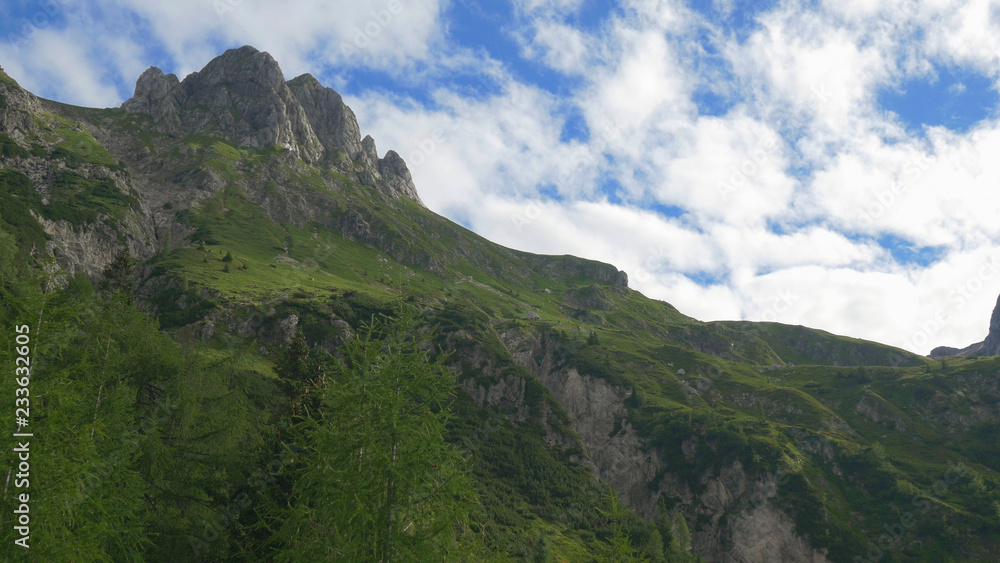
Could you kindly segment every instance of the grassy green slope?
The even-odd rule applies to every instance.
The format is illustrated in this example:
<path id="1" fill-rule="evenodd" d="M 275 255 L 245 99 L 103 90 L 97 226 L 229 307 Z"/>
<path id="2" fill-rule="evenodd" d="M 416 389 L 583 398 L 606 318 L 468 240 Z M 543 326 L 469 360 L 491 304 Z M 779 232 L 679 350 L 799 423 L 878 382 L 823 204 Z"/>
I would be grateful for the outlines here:
<path id="1" fill-rule="evenodd" d="M 191 286 L 218 291 L 221 307 L 278 303 L 301 310 L 357 293 L 382 301 L 399 290 L 422 303 L 432 314 L 456 317 L 455 328 L 468 331 L 476 341 L 496 341 L 496 322 L 518 322 L 528 332 L 546 333 L 563 341 L 571 364 L 585 373 L 637 390 L 630 405 L 634 426 L 663 453 L 669 471 L 685 477 L 695 491 L 701 479 L 736 461 L 757 474 L 783 472 L 787 482 L 780 490 L 780 501 L 796 519 L 797 531 L 837 560 L 866 553 L 868 541 L 899 520 L 908 507 L 916 514 L 913 534 L 898 542 L 897 557 L 931 557 L 967 550 L 966 557 L 984 557 L 994 548 L 986 539 L 1000 529 L 994 503 L 1000 496 L 996 466 L 982 463 L 996 457 L 997 448 L 970 439 L 942 419 L 925 418 L 919 401 L 970 367 L 956 363 L 943 369 L 905 351 L 811 329 L 770 323 L 701 323 L 636 292 L 546 264 L 567 259 L 534 257 L 502 249 L 412 204 L 386 203 L 362 186 L 343 181 L 332 189 L 317 184 L 307 189 L 326 192 L 342 209 L 364 213 L 370 223 L 394 226 L 387 249 L 340 237 L 318 224 L 277 224 L 237 187 L 228 188 L 205 202 L 186 218 L 203 243 L 158 257 L 164 273 L 183 277 Z M 530 524 L 512 513 L 491 515 L 498 545 L 515 537 L 548 537 L 560 554 L 584 553 L 592 538 L 574 531 L 582 524 L 563 521 L 566 503 L 552 508 L 532 493 L 513 494 L 505 481 L 511 473 L 537 474 L 531 467 L 505 468 L 491 452 L 504 450 L 507 438 L 496 436 L 497 443 L 473 451 L 484 493 L 501 495 L 495 502 L 506 510 L 528 510 Z M 932 490 L 951 462 L 970 468 L 967 477 L 941 497 Z M 679 446 L 694 435 L 710 446 L 693 462 L 685 462 Z M 439 265 L 424 259 L 398 259 L 401 239 L 416 256 L 450 256 Z M 322 340 L 322 314 L 313 313 L 305 328 Z M 969 428 L 979 436 L 989 432 L 997 417 Z M 525 557 L 535 543 L 521 542 L 510 553 Z M 572 464 L 554 452 L 556 463 L 573 475 Z M 584 340 L 593 331 L 600 344 L 588 347 Z M 539 448 L 537 438 L 514 450 Z M 983 366 L 983 373 L 996 375 L 996 366 Z M 536 462 L 544 448 L 523 460 Z M 473 408 L 464 417 L 485 417 Z M 538 320 L 526 321 L 529 311 L 538 313 Z M 235 258 L 231 264 L 221 261 L 228 252 Z M 590 487 L 579 481 L 573 491 Z"/>
<path id="2" fill-rule="evenodd" d="M 967 557 L 986 557 L 993 547 L 983 539 L 998 531 L 995 503 L 1000 496 L 995 460 L 998 448 L 966 437 L 965 430 L 947 426 L 947 418 L 924 420 L 921 400 L 971 367 L 957 362 L 943 369 L 905 351 L 801 327 L 764 323 L 703 323 L 685 317 L 668 305 L 623 288 L 580 277 L 504 276 L 519 255 L 496 249 L 479 250 L 488 243 L 453 226 L 448 244 L 473 259 L 448 263 L 446 275 L 400 262 L 378 249 L 331 234 L 318 225 L 277 225 L 236 190 L 228 190 L 192 213 L 190 223 L 212 236 L 204 248 L 185 248 L 160 258 L 167 272 L 219 291 L 224 300 L 286 303 L 337 300 L 350 291 L 384 300 L 399 288 L 433 311 L 457 315 L 456 325 L 480 341 L 496 340 L 490 322 L 519 322 L 526 331 L 551 332 L 570 350 L 570 363 L 585 373 L 638 390 L 631 405 L 634 425 L 663 452 L 668 471 L 685 476 L 696 491 L 700 479 L 735 461 L 760 474 L 782 471 L 789 476 L 778 498 L 796 518 L 797 531 L 838 560 L 866 553 L 868 538 L 897 523 L 907 508 L 916 513 L 914 533 L 899 542 L 899 557 L 933 557 L 968 549 Z M 509 535 L 546 534 L 563 554 L 585 551 L 589 540 L 560 523 L 559 509 L 540 508 L 539 496 L 496 498 L 505 510 L 527 505 L 538 520 L 529 525 L 510 514 L 494 514 L 498 544 L 507 544 Z M 491 455 L 474 451 L 484 492 L 505 491 L 504 478 L 511 471 L 535 474 L 531 468 L 503 469 Z M 933 489 L 950 464 L 963 463 L 969 475 L 940 498 Z M 679 445 L 694 435 L 711 445 L 692 463 L 685 462 Z M 421 210 L 373 207 L 401 226 L 408 223 L 397 215 Z M 971 428 L 975 436 L 987 436 L 997 416 Z M 582 344 L 591 331 L 599 338 L 599 347 Z M 980 372 L 996 376 L 996 366 L 983 364 Z M 518 544 L 515 554 L 525 555 L 533 544 Z M 235 258 L 228 269 L 222 259 L 230 251 Z M 530 310 L 539 313 L 538 321 L 524 321 Z M 860 413 L 870 401 L 875 414 Z M 502 448 L 505 438 L 487 449 Z"/>
<path id="3" fill-rule="evenodd" d="M 795 518 L 797 531 L 838 561 L 867 555 L 870 545 L 909 513 L 912 523 L 881 560 L 993 560 L 1000 527 L 1000 393 L 996 390 L 1000 363 L 992 359 L 933 362 L 887 346 L 777 323 L 704 323 L 685 316 L 671 306 L 609 282 L 605 266 L 575 258 L 536 256 L 500 247 L 410 201 L 389 198 L 339 172 L 294 160 L 278 148 L 250 150 L 217 138 L 170 138 L 149 131 L 141 120 L 117 110 L 60 107 L 63 118 L 49 123 L 75 133 L 58 142 L 85 161 L 111 163 L 67 117 L 114 130 L 123 140 L 113 152 L 131 169 L 140 153 L 161 159 L 164 169 L 144 175 L 200 194 L 191 208 L 163 208 L 191 233 L 182 244 L 147 261 L 139 297 L 176 339 L 207 352 L 256 336 L 269 350 L 251 361 L 269 367 L 281 345 L 274 336 L 280 320 L 294 313 L 312 346 L 334 349 L 345 331 L 339 320 L 355 329 L 399 295 L 420 306 L 438 329 L 438 343 L 457 352 L 453 365 L 466 378 L 488 386 L 509 373 L 526 380 L 526 418 L 507 407 L 477 405 L 460 393 L 452 439 L 469 452 L 479 492 L 489 507 L 481 526 L 492 544 L 516 558 L 559 556 L 572 561 L 598 559 L 609 535 L 608 522 L 594 516 L 603 506 L 602 491 L 577 460 L 578 446 L 547 446 L 547 427 L 571 435 L 565 414 L 537 379 L 516 366 L 498 334 L 508 329 L 557 343 L 567 366 L 630 390 L 629 421 L 658 452 L 666 469 L 698 493 L 709 478 L 736 462 L 755 476 L 778 475 L 778 502 Z M 654 557 L 682 558 L 675 524 L 631 522 L 631 537 Z M 4 203 L 4 226 L 25 241 L 43 238 L 22 211 L 27 206 L 46 211 L 26 193 Z M 132 206 L 125 193 L 110 199 L 83 185 L 76 189 L 88 206 L 114 217 L 115 205 Z M 14 144 L 3 177 L 14 187 L 17 161 L 32 147 Z M 204 318 L 214 321 L 216 333 L 204 343 L 193 338 Z M 708 524 L 688 511 L 693 532 Z M 695 438 L 699 446 L 693 458 L 683 448 Z"/>

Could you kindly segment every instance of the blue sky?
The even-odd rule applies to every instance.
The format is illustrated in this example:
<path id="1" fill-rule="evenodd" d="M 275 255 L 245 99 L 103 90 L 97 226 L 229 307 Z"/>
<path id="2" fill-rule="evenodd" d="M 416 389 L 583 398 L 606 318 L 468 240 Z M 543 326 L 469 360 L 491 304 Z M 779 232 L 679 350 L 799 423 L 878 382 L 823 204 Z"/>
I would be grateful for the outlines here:
<path id="1" fill-rule="evenodd" d="M 977 69 L 947 66 L 939 63 L 933 65 L 928 74 L 908 77 L 899 84 L 890 85 L 878 92 L 877 102 L 883 109 L 895 113 L 910 134 L 921 135 L 927 127 L 939 126 L 954 131 L 965 132 L 984 120 L 993 117 L 1000 99 L 994 85 L 994 80 Z"/>
<path id="2" fill-rule="evenodd" d="M 997 80 L 1000 75 L 1000 20 L 987 0 L 926 3 L 902 0 L 792 2 L 779 0 L 514 0 L 491 2 L 460 0 L 339 1 L 299 0 L 280 5 L 262 0 L 179 0 L 165 4 L 129 0 L 16 0 L 0 4 L 0 65 L 30 90 L 44 97 L 81 105 L 116 106 L 129 96 L 138 75 L 151 64 L 184 77 L 226 49 L 249 43 L 274 55 L 289 79 L 308 71 L 343 94 L 381 150 L 396 149 L 407 161 L 427 206 L 502 244 L 535 252 L 579 255 L 612 262 L 630 274 L 631 286 L 700 319 L 763 319 L 802 324 L 927 352 L 934 345 L 965 345 L 984 336 L 1000 284 L 984 266 L 1000 254 L 1000 201 L 994 196 L 1000 169 L 989 156 L 1000 151 Z M 950 320 L 933 334 L 920 334 L 920 326 L 946 309 Z M 966 286 L 980 288 L 956 309 L 948 297 Z M 775 309 L 775 298 L 792 294 L 798 298 Z"/>

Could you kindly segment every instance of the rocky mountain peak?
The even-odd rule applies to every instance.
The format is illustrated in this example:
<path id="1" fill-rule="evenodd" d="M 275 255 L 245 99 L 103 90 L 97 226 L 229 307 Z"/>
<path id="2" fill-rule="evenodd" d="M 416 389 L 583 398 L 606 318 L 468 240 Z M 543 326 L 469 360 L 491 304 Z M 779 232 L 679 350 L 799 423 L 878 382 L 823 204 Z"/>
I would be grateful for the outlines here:
<path id="1" fill-rule="evenodd" d="M 979 351 L 979 355 L 992 356 L 1000 355 L 1000 299 L 999 297 L 992 314 L 989 327 L 989 332 Z"/>
<path id="2" fill-rule="evenodd" d="M 313 130 L 305 110 L 285 83 L 283 73 L 275 60 L 268 53 L 246 46 L 227 51 L 210 62 L 200 71 L 187 76 L 180 84 L 182 119 L 185 132 L 213 135 L 229 139 L 241 146 L 260 148 L 278 145 L 286 148 L 307 162 L 318 162 L 322 157 L 323 149 Z"/>
<path id="3" fill-rule="evenodd" d="M 220 137 L 240 147 L 263 148 L 277 145 L 287 148 L 290 153 L 308 163 L 331 165 L 336 162 L 360 161 L 366 169 L 358 176 L 362 183 L 380 187 L 384 193 L 393 197 L 404 196 L 420 202 L 407 167 L 397 153 L 390 151 L 383 160 L 378 158 L 373 139 L 369 135 L 363 143 L 355 114 L 344 102 L 340 94 L 322 84 L 310 74 L 304 74 L 286 82 L 280 67 L 272 56 L 251 46 L 229 50 L 209 62 L 202 70 L 190 74 L 181 81 L 174 74 L 165 74 L 156 67 L 149 68 L 137 80 L 134 96 L 121 106 L 126 111 L 151 115 L 156 129 L 174 136 L 201 135 Z"/>
<path id="4" fill-rule="evenodd" d="M 401 157 L 394 150 L 389 150 L 382 159 L 378 160 L 378 169 L 384 181 L 390 189 L 422 204 L 412 180 L 412 178 L 407 166 Z M 372 147 L 374 150 L 374 143 Z"/>
<path id="5" fill-rule="evenodd" d="M 123 104 L 123 109 L 130 112 L 150 114 L 155 121 L 167 120 L 176 122 L 179 111 L 176 95 L 180 82 L 176 75 L 172 74 L 166 75 L 158 67 L 149 67 L 139 78 L 136 83 L 134 96 Z"/>
<path id="6" fill-rule="evenodd" d="M 184 81 L 188 88 L 218 86 L 228 86 L 238 92 L 242 86 L 252 90 L 256 84 L 266 88 L 276 89 L 284 83 L 284 76 L 277 62 L 269 53 L 260 51 L 250 45 L 228 50 L 212 60 L 200 71 L 190 74 Z"/>
<path id="7" fill-rule="evenodd" d="M 374 139 L 370 135 L 366 135 L 361 144 L 362 148 L 362 153 L 369 162 L 377 166 L 378 160 L 376 144 Z"/>

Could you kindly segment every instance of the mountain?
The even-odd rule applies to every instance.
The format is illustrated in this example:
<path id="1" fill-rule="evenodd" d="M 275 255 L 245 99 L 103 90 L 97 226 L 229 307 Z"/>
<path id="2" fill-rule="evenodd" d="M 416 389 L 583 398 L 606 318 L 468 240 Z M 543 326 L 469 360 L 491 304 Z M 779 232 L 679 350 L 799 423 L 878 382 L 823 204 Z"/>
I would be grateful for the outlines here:
<path id="1" fill-rule="evenodd" d="M 990 321 L 988 334 L 984 341 L 972 344 L 962 349 L 944 346 L 938 347 L 931 351 L 930 357 L 935 358 L 940 358 L 954 356 L 970 357 L 981 356 L 996 356 L 1000 355 L 1000 297 L 992 313 Z"/>
<path id="2" fill-rule="evenodd" d="M 366 526 L 338 525 L 339 512 L 327 510 L 364 489 L 347 489 L 332 457 L 343 444 L 382 440 L 371 413 L 348 416 L 383 379 L 348 386 L 371 369 L 392 370 L 384 358 L 426 357 L 445 371 L 401 404 L 390 393 L 379 399 L 402 410 L 423 406 L 409 450 L 393 450 L 385 459 L 439 478 L 446 459 L 469 483 L 433 510 L 404 512 L 396 543 L 430 549 L 421 527 L 458 503 L 455 526 L 435 529 L 451 539 L 427 559 L 573 561 L 828 561 L 997 560 L 1000 522 L 1000 358 L 926 358 L 889 346 L 779 323 L 701 322 L 629 288 L 627 274 L 611 265 L 576 257 L 535 255 L 497 245 L 425 208 L 403 159 L 391 150 L 381 155 L 338 94 L 307 74 L 287 81 L 271 55 L 244 46 L 226 52 L 182 80 L 151 67 L 138 78 L 134 95 L 119 108 L 81 108 L 37 98 L 0 71 L 0 322 L 9 342 L 17 342 L 13 326 L 33 326 L 32 429 L 32 556 L 48 560 L 287 560 L 350 559 L 330 538 L 354 538 L 361 547 Z M 405 338 L 373 320 L 411 315 L 418 319 Z M 4 531 L 7 560 L 25 557 L 10 526 Z M 4 377 L 0 396 L 14 398 L 19 383 Z M 444 422 L 446 445 L 435 445 L 435 420 Z M 0 364 L 14 366 L 14 346 L 4 346 Z M 5 494 L 3 510 L 12 514 L 22 502 Z M 420 443 L 434 445 L 435 457 L 420 457 Z M 357 462 L 377 463 L 360 445 Z"/>

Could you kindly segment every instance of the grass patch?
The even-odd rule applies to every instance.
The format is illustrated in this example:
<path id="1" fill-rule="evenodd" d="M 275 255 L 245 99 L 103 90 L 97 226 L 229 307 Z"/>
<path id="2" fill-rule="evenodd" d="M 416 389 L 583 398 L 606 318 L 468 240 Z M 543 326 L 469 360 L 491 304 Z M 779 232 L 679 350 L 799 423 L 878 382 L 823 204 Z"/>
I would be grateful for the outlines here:
<path id="1" fill-rule="evenodd" d="M 42 117 L 36 116 L 36 124 L 39 128 L 43 139 L 56 145 L 51 158 L 64 159 L 69 167 L 75 168 L 84 163 L 96 164 L 116 169 L 121 169 L 120 164 L 84 127 L 64 117 L 53 114 L 46 114 Z"/>
<path id="2" fill-rule="evenodd" d="M 53 221 L 65 220 L 76 226 L 94 222 L 102 215 L 107 215 L 120 220 L 124 218 L 124 212 L 139 205 L 135 196 L 121 192 L 113 180 L 107 177 L 86 178 L 74 172 L 65 170 L 59 172 L 53 182 L 48 204 L 42 208 L 42 215 Z"/>
<path id="3" fill-rule="evenodd" d="M 26 269 L 31 262 L 30 255 L 33 248 L 41 250 L 49 238 L 38 222 L 31 214 L 32 209 L 36 212 L 42 208 L 41 198 L 34 189 L 31 180 L 21 172 L 8 168 L 0 170 L 0 219 L 4 230 L 14 235 L 17 240 L 19 263 Z"/>
<path id="4" fill-rule="evenodd" d="M 27 158 L 29 153 L 15 141 L 5 133 L 0 133 L 0 157 L 9 158 Z M 0 105 L 0 109 L 2 109 L 3 105 Z"/>

